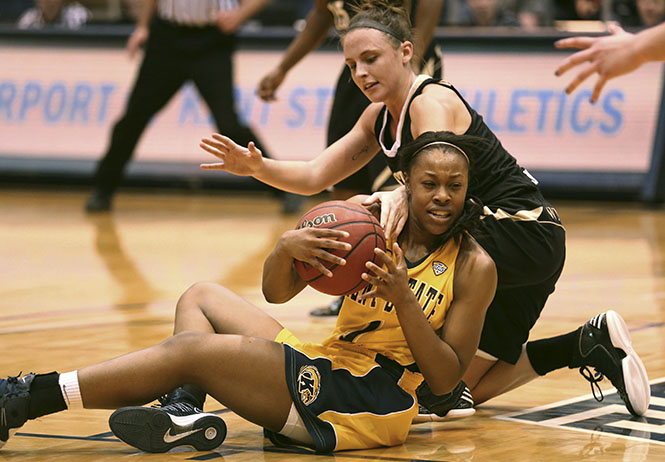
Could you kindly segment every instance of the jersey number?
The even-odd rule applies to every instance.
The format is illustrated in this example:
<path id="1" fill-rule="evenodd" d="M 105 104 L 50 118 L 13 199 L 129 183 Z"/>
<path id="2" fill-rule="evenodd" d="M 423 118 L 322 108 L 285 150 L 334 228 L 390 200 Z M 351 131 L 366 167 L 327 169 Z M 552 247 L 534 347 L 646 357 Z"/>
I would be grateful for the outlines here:
<path id="1" fill-rule="evenodd" d="M 383 322 L 376 320 L 371 322 L 364 328 L 360 330 L 355 331 L 345 335 L 340 336 L 340 340 L 345 341 L 352 342 L 361 334 L 369 332 L 378 329 Z"/>

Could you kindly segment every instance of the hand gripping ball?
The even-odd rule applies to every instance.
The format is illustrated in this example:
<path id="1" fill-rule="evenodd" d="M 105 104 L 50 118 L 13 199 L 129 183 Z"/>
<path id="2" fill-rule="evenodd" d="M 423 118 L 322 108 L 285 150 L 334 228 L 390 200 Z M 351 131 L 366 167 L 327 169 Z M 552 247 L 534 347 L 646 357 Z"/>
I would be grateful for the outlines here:
<path id="1" fill-rule="evenodd" d="M 302 261 L 295 260 L 295 269 L 302 279 L 309 285 L 319 291 L 331 295 L 339 296 L 354 293 L 366 287 L 368 283 L 361 278 L 362 273 L 367 272 L 365 264 L 368 260 L 377 263 L 377 256 L 373 249 L 379 248 L 385 251 L 386 247 L 384 232 L 377 219 L 363 206 L 343 201 L 328 201 L 316 206 L 304 214 L 300 220 L 297 229 L 308 227 L 327 228 L 345 231 L 349 233 L 349 237 L 342 240 L 352 245 L 351 250 L 331 250 L 330 252 L 345 259 L 346 265 L 340 266 L 331 262 L 320 261 L 333 273 L 333 277 L 328 277 L 312 266 Z"/>

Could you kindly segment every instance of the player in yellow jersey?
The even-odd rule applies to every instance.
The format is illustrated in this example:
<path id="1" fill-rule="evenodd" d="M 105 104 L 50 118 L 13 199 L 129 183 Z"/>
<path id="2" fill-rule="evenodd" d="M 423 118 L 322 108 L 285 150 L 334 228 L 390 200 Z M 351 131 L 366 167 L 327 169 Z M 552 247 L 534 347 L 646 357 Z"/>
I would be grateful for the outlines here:
<path id="1" fill-rule="evenodd" d="M 404 230 L 386 253 L 377 249 L 382 267 L 369 263 L 364 278 L 372 285 L 366 290 L 346 298 L 334 333 L 321 344 L 302 344 L 276 320 L 223 287 L 209 283 L 196 284 L 185 292 L 177 304 L 174 335 L 161 344 L 72 372 L 28 375 L 0 380 L 0 445 L 7 441 L 10 433 L 28 420 L 70 408 L 111 408 L 146 403 L 172 390 L 159 408 L 135 406 L 118 409 L 110 418 L 111 429 L 122 440 L 144 451 L 161 452 L 186 444 L 205 451 L 221 445 L 227 430 L 221 417 L 201 411 L 206 392 L 244 418 L 263 427 L 274 441 L 305 445 L 322 452 L 401 444 L 406 439 L 413 417 L 419 412 L 415 389 L 426 379 L 434 393 L 445 394 L 457 385 L 477 349 L 485 313 L 496 288 L 496 271 L 492 260 L 467 232 L 479 221 L 479 204 L 467 197 L 469 174 L 468 151 L 474 149 L 475 139 L 446 133 L 428 133 L 418 138 L 402 156 L 411 210 Z M 345 231 L 307 228 L 285 232 L 264 264 L 263 290 L 269 301 L 279 303 L 291 299 L 306 286 L 292 266 L 296 258 L 322 267 L 316 258 L 345 264 L 325 249 L 348 249 L 349 244 L 339 241 Z"/>

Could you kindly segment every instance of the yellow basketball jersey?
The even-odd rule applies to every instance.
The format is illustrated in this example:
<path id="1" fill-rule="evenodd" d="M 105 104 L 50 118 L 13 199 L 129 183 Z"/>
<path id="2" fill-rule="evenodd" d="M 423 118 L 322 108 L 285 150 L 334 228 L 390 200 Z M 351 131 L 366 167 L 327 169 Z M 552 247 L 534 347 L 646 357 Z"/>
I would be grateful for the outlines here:
<path id="1" fill-rule="evenodd" d="M 404 366 L 414 363 L 414 359 L 409 348 L 400 325 L 394 306 L 382 299 L 376 298 L 359 300 L 358 296 L 371 290 L 371 285 L 362 291 L 346 296 L 343 302 L 335 329 L 330 337 L 324 341 L 323 345 L 357 350 L 361 352 L 376 352 L 394 360 Z M 455 262 L 460 248 L 461 238 L 452 239 L 420 261 L 408 264 L 409 286 L 416 296 L 430 325 L 435 331 L 442 327 L 446 312 L 453 298 L 453 285 Z M 388 249 L 392 249 L 392 243 L 388 243 Z"/>

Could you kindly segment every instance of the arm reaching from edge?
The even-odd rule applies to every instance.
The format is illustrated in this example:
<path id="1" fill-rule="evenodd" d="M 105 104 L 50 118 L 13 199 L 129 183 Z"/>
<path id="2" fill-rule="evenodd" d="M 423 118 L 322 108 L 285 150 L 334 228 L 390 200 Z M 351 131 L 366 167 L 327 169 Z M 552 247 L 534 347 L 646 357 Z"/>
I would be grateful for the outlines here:
<path id="1" fill-rule="evenodd" d="M 608 80 L 631 72 L 647 62 L 665 60 L 665 23 L 634 34 L 627 33 L 619 25 L 609 23 L 608 28 L 612 35 L 600 37 L 574 37 L 558 40 L 554 45 L 560 49 L 567 49 L 572 48 L 581 50 L 566 58 L 555 71 L 555 75 L 560 76 L 570 69 L 585 62 L 589 62 L 577 75 L 566 88 L 566 93 L 571 93 L 585 80 L 594 73 L 598 73 L 598 79 L 594 86 L 590 102 L 596 102 L 604 86 Z"/>
<path id="2" fill-rule="evenodd" d="M 260 98 L 265 101 L 271 101 L 275 100 L 275 93 L 292 67 L 296 65 L 301 59 L 319 46 L 325 38 L 333 23 L 333 19 L 331 14 L 326 7 L 326 2 L 322 0 L 317 0 L 314 6 L 307 16 L 304 29 L 296 36 L 287 49 L 278 65 L 261 79 L 257 89 L 257 93 Z"/>
<path id="3" fill-rule="evenodd" d="M 305 195 L 315 194 L 351 175 L 369 162 L 380 149 L 373 132 L 373 125 L 381 105 L 375 103 L 367 108 L 350 132 L 309 161 L 289 161 L 264 158 L 258 148 L 251 141 L 246 148 L 239 145 L 229 138 L 218 133 L 201 140 L 200 147 L 217 158 L 216 162 L 200 164 L 203 170 L 220 170 L 240 176 L 250 176 L 264 183 L 284 191 Z"/>

